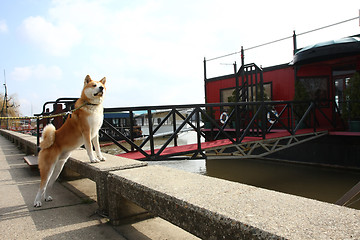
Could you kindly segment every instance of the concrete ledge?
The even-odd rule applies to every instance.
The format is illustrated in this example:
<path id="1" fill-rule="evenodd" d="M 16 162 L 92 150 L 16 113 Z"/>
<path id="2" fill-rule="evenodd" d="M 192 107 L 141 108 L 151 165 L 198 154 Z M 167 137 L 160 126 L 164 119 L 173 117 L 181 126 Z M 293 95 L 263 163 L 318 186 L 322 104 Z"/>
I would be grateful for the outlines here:
<path id="1" fill-rule="evenodd" d="M 336 239 L 360 239 L 360 211 L 348 208 L 313 200 L 227 181 L 158 166 L 146 166 L 148 167 L 110 172 L 108 179 L 110 210 L 110 218 L 114 223 L 121 216 L 119 207 L 121 199 L 118 195 L 161 217 L 203 239 Z"/>
<path id="2" fill-rule="evenodd" d="M 360 239 L 360 211 L 344 207 L 295 196 L 218 179 L 159 166 L 146 166 L 146 163 L 133 160 L 105 154 L 107 161 L 95 164 L 90 164 L 85 150 L 80 149 L 73 152 L 65 167 L 95 181 L 97 186 L 98 204 L 100 209 L 109 213 L 111 222 L 118 223 L 125 216 L 133 216 L 137 214 L 142 214 L 147 210 L 154 214 L 159 216 L 197 236 L 204 239 Z M 31 136 L 0 129 L 0 133 L 15 143 L 21 148 L 36 149 L 36 138 Z"/>
<path id="3" fill-rule="evenodd" d="M 23 150 L 26 154 L 33 154 L 37 155 L 37 138 L 34 136 L 29 135 L 16 132 L 8 130 L 0 129 L 0 134 L 2 135 L 12 142 L 18 147 Z"/>
<path id="4" fill-rule="evenodd" d="M 133 168 L 145 166 L 148 163 L 120 157 L 108 154 L 102 154 L 106 157 L 106 161 L 94 164 L 91 163 L 85 149 L 79 149 L 72 152 L 70 157 L 66 163 L 63 172 L 72 171 L 77 173 L 86 178 L 88 178 L 96 182 L 97 194 L 97 203 L 101 212 L 108 213 L 107 175 L 111 171 Z M 0 129 L 0 134 L 2 135 L 14 143 L 27 154 L 33 154 L 37 155 L 37 139 L 36 137 L 8 130 Z"/>
<path id="5" fill-rule="evenodd" d="M 107 177 L 110 171 L 121 170 L 133 168 L 142 167 L 147 165 L 147 163 L 130 159 L 120 157 L 108 154 L 103 153 L 107 160 L 99 163 L 90 163 L 89 158 L 85 149 L 79 149 L 72 152 L 70 157 L 66 163 L 65 168 L 80 174 L 84 177 L 88 178 L 96 182 L 97 194 L 97 202 L 101 211 L 108 214 L 108 208 Z"/>

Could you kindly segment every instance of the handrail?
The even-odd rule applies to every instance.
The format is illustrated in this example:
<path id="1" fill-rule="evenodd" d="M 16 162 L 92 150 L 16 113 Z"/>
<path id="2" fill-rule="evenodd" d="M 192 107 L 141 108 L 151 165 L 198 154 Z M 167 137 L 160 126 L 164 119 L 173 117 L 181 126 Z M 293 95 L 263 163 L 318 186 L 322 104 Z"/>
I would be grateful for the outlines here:
<path id="1" fill-rule="evenodd" d="M 203 131 L 205 126 L 200 126 L 200 122 L 196 121 L 195 123 L 191 122 L 192 117 L 202 114 L 204 120 L 210 122 L 211 126 L 208 130 L 216 133 L 214 139 L 205 139 L 208 141 L 224 138 L 229 140 L 234 143 L 240 143 L 245 137 L 249 135 L 266 137 L 266 134 L 276 128 L 284 129 L 293 135 L 305 124 L 315 130 L 320 127 L 318 118 L 323 116 L 325 120 L 335 127 L 336 123 L 332 122 L 326 115 L 319 104 L 313 101 L 266 101 L 262 102 L 256 102 L 220 103 L 198 104 L 153 106 L 136 107 L 126 108 L 116 108 L 106 109 L 105 112 L 110 111 L 147 111 L 150 125 L 152 125 L 152 111 L 161 110 L 170 110 L 150 134 L 139 146 L 143 148 L 146 143 L 153 140 L 154 135 L 166 122 L 177 114 L 181 116 L 182 120 L 181 124 L 174 128 L 167 141 L 157 150 L 154 147 L 151 143 L 149 156 L 144 155 L 144 159 L 150 160 L 166 158 L 161 155 L 173 140 L 174 146 L 178 146 L 175 140 L 179 132 L 188 124 L 197 134 L 197 141 L 198 149 L 194 150 L 192 158 L 196 157 L 204 154 L 201 148 L 201 137 L 206 137 Z M 218 116 L 221 108 L 234 107 L 226 122 L 222 126 L 215 117 L 208 114 L 205 109 L 214 109 Z M 231 121 L 240 121 L 241 133 L 239 137 L 233 137 L 226 131 Z M 189 114 L 186 118 L 180 114 L 179 109 L 190 109 Z M 269 111 L 271 118 L 274 119 L 272 123 L 267 122 L 265 114 Z M 296 108 L 299 105 L 304 105 L 306 111 L 302 113 Z M 279 110 L 280 114 L 276 115 L 269 110 L 274 108 Z M 236 119 L 236 106 L 240 113 L 241 119 Z M 335 101 L 327 101 L 331 104 L 336 104 Z M 265 125 L 260 123 L 265 121 Z M 300 117 L 295 116 L 300 115 Z"/>
<path id="2" fill-rule="evenodd" d="M 35 116 L 48 115 L 53 113 L 57 110 L 55 108 L 50 112 L 46 112 L 46 106 L 49 104 L 64 104 L 69 103 L 72 105 L 67 105 L 68 108 L 74 104 L 78 98 L 58 98 L 57 100 L 53 101 L 49 101 L 44 103 L 43 107 L 43 111 L 42 112 L 38 114 L 34 114 Z"/>
<path id="3" fill-rule="evenodd" d="M 130 138 L 119 131 L 107 121 L 103 123 L 111 129 L 130 145 L 131 149 L 129 149 L 104 132 L 101 132 L 119 147 L 126 152 L 138 151 L 142 154 L 144 159 L 151 160 L 163 158 L 162 154 L 172 141 L 177 147 L 177 135 L 188 125 L 191 129 L 197 133 L 197 149 L 193 151 L 192 159 L 199 155 L 204 156 L 203 150 L 201 148 L 201 137 L 208 141 L 223 139 L 229 139 L 233 144 L 241 143 L 246 136 L 254 136 L 266 138 L 266 134 L 273 130 L 274 128 L 283 129 L 294 135 L 300 128 L 304 124 L 308 127 L 316 129 L 320 127 L 318 118 L 322 118 L 334 127 L 336 126 L 336 116 L 331 121 L 331 117 L 326 114 L 319 103 L 314 101 L 265 101 L 261 102 L 241 102 L 219 103 L 195 104 L 133 107 L 104 108 L 104 112 L 127 112 L 131 115 L 130 128 L 130 133 L 134 127 L 134 113 L 138 112 L 147 113 L 147 118 L 149 126 L 149 134 L 140 144 L 135 142 L 132 134 L 130 134 Z M 153 137 L 168 120 L 172 120 L 172 131 L 167 141 L 156 151 Z M 169 112 L 162 119 L 157 126 L 153 126 L 153 113 L 160 110 L 168 110 Z M 223 125 L 217 119 L 223 109 L 232 108 L 228 118 Z M 48 102 L 44 104 L 44 110 L 46 104 L 55 103 L 67 103 L 74 102 L 75 98 L 60 98 L 53 102 Z M 336 110 L 337 106 L 336 101 L 321 101 L 321 103 L 328 102 L 327 109 L 333 108 L 332 115 L 337 114 Z M 235 129 L 237 133 L 235 137 L 230 134 L 228 130 L 231 122 L 235 122 Z M 206 129 L 212 134 L 204 134 L 205 129 L 200 120 L 209 122 L 211 127 Z M 144 145 L 150 142 L 150 151 L 144 151 Z M 176 126 L 176 117 L 182 119 L 180 125 Z M 205 110 L 212 109 L 215 115 L 209 115 Z M 189 114 L 186 116 L 181 113 L 181 110 L 188 110 Z M 306 111 L 303 112 L 297 107 L 303 105 Z M 271 123 L 267 120 L 267 112 L 272 120 Z M 272 109 L 278 110 L 280 114 L 274 114 Z M 40 114 L 48 114 L 44 112 Z"/>

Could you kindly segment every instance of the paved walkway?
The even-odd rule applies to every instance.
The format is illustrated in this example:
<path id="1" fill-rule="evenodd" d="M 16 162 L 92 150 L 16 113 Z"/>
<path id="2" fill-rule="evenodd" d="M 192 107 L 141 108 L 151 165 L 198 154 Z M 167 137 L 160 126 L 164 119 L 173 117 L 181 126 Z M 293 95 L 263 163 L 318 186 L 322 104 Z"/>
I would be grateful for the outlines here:
<path id="1" fill-rule="evenodd" d="M 57 239 L 110 239 L 193 239 L 197 239 L 188 233 L 158 218 L 151 219 L 137 223 L 114 227 L 107 223 L 107 219 L 96 214 L 97 203 L 91 200 L 96 198 L 95 184 L 89 180 L 84 179 L 68 182 L 55 182 L 53 189 L 53 193 L 54 201 L 44 203 L 42 208 L 34 208 L 33 205 L 34 198 L 39 186 L 40 180 L 38 170 L 31 170 L 23 160 L 24 154 L 19 150 L 10 142 L 0 135 L 0 225 L 1 239 Z"/>

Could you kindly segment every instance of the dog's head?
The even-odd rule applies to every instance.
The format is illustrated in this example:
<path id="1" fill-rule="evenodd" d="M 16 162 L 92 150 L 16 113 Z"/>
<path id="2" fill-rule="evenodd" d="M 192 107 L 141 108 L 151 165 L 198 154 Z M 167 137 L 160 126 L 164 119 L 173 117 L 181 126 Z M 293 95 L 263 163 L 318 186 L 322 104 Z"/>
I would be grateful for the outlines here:
<path id="1" fill-rule="evenodd" d="M 99 81 L 95 81 L 91 79 L 89 75 L 85 76 L 84 85 L 82 94 L 82 98 L 86 98 L 86 102 L 87 101 L 92 104 L 98 104 L 102 103 L 103 99 L 106 89 L 105 85 L 106 81 L 106 79 L 105 77 L 103 78 Z"/>

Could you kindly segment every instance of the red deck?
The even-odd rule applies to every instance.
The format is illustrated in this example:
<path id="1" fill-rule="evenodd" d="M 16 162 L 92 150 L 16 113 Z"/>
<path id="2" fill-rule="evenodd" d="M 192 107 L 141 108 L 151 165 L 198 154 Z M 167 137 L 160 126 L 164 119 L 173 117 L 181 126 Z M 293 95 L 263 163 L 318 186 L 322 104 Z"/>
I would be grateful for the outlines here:
<path id="1" fill-rule="evenodd" d="M 173 147 L 167 147 L 159 156 L 176 155 L 178 152 L 183 154 L 195 152 L 199 146 L 196 144 L 191 144 L 187 145 Z M 229 139 L 222 139 L 208 142 L 201 143 L 201 149 L 206 150 L 204 149 L 209 149 L 214 147 L 218 147 L 233 144 Z M 266 139 L 272 139 L 284 137 L 292 135 L 288 131 L 284 130 L 280 130 L 272 133 L 266 134 Z M 144 155 L 136 150 L 135 152 L 131 152 L 127 153 L 119 154 L 117 156 L 133 159 L 143 159 Z M 300 135 L 314 132 L 313 129 L 301 129 L 296 132 L 295 136 L 296 135 Z M 262 140 L 262 137 L 245 137 L 242 142 L 249 142 Z M 318 132 L 326 131 L 326 129 L 317 129 L 317 133 Z M 150 155 L 151 151 L 147 149 L 145 152 Z M 155 149 L 155 153 L 158 152 L 159 149 Z"/>
<path id="2" fill-rule="evenodd" d="M 329 132 L 329 135 L 336 136 L 353 136 L 358 137 L 360 136 L 360 132 L 353 132 L 337 131 L 333 131 Z"/>

